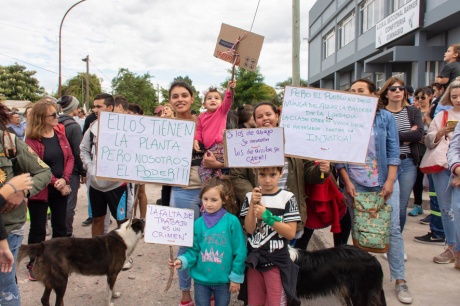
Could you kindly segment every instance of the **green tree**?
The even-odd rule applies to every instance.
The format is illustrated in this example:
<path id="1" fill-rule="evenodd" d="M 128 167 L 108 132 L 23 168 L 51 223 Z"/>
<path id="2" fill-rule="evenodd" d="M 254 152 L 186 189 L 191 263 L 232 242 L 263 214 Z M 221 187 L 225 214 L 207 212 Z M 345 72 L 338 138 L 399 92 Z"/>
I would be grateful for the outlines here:
<path id="1" fill-rule="evenodd" d="M 78 73 L 78 74 L 65 82 L 62 86 L 62 91 L 63 95 L 71 95 L 75 97 L 80 100 L 80 104 L 83 106 L 86 100 L 86 73 Z M 89 94 L 90 108 L 95 97 L 94 96 L 102 92 L 101 81 L 95 74 L 89 74 Z"/>
<path id="2" fill-rule="evenodd" d="M 138 103 L 144 110 L 144 114 L 153 114 L 155 109 L 158 104 L 158 99 L 156 91 L 151 81 L 152 76 L 148 73 L 141 75 L 131 72 L 126 68 L 120 68 L 118 74 L 112 81 L 112 87 L 115 95 L 123 95 L 131 103 Z"/>
<path id="3" fill-rule="evenodd" d="M 177 81 L 183 81 L 190 85 L 191 88 L 193 92 L 194 100 L 193 105 L 192 103 L 191 109 L 197 111 L 199 114 L 202 103 L 202 98 L 200 95 L 200 94 L 193 85 L 193 81 L 187 76 L 183 77 L 181 76 L 179 76 L 175 78 L 171 84 Z M 168 91 L 166 91 L 166 94 L 169 95 Z"/>
<path id="4" fill-rule="evenodd" d="M 278 104 L 280 105 L 283 103 L 284 95 L 284 87 L 287 86 L 291 86 L 292 84 L 292 77 L 289 77 L 288 79 L 282 82 L 278 82 L 275 86 L 276 90 L 278 90 L 278 93 L 276 99 Z M 300 86 L 304 87 L 308 87 L 308 83 L 306 80 L 300 79 Z"/>
<path id="5" fill-rule="evenodd" d="M 234 107 L 238 107 L 244 104 L 254 104 L 258 102 L 265 101 L 275 101 L 276 93 L 274 89 L 264 83 L 264 76 L 260 72 L 260 67 L 257 67 L 255 71 L 250 71 L 236 66 L 235 73 L 235 77 L 236 83 L 234 101 Z M 229 76 L 224 83 L 221 83 L 222 88 L 226 88 L 227 84 L 230 80 L 231 76 Z M 229 69 L 229 73 L 231 74 L 231 70 Z"/>
<path id="6" fill-rule="evenodd" d="M 14 65 L 6 66 L 0 66 L 0 93 L 5 99 L 18 100 L 28 100 L 34 102 L 40 99 L 45 93 L 44 88 L 39 86 L 39 81 L 34 76 L 37 71 L 26 71 L 26 67 L 15 63 Z"/>

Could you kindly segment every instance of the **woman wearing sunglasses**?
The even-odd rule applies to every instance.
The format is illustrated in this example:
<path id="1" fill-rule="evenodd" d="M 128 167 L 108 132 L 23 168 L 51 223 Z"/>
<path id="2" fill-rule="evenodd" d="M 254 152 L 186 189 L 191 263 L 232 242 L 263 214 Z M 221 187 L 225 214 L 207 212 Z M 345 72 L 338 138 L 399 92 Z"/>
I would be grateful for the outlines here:
<path id="1" fill-rule="evenodd" d="M 417 166 L 419 163 L 419 155 L 418 142 L 422 139 L 424 132 L 423 123 L 420 110 L 415 107 L 409 105 L 407 101 L 407 92 L 404 85 L 404 81 L 396 77 L 392 77 L 388 79 L 379 92 L 379 102 L 385 106 L 385 109 L 392 113 L 395 118 L 397 125 L 399 139 L 400 153 L 400 158 L 401 162 L 398 172 L 398 178 L 400 190 L 400 224 L 401 232 L 403 231 L 406 219 L 406 214 L 409 198 L 416 180 L 417 172 Z"/>
<path id="2" fill-rule="evenodd" d="M 423 182 L 424 174 L 420 171 L 419 166 L 421 160 L 426 151 L 426 147 L 424 141 L 425 136 L 423 136 L 421 141 L 418 144 L 419 163 L 417 166 L 417 175 L 415 183 L 413 188 L 414 198 L 414 205 L 408 216 L 417 216 L 423 213 L 422 204 Z M 414 95 L 414 106 L 420 109 L 423 124 L 424 131 L 424 135 L 426 135 L 431 119 L 429 116 L 430 110 L 430 103 L 432 96 L 432 91 L 431 87 L 425 87 L 421 88 L 416 88 Z"/>
<path id="3" fill-rule="evenodd" d="M 52 237 L 67 237 L 67 232 L 66 223 L 67 197 L 70 192 L 70 177 L 73 170 L 74 160 L 71 149 L 65 134 L 54 128 L 58 125 L 58 114 L 56 110 L 56 104 L 48 101 L 40 100 L 33 107 L 30 114 L 26 132 L 26 142 L 40 158 L 43 162 L 47 164 L 51 170 L 52 176 L 51 182 L 40 193 L 29 199 L 28 207 L 31 221 L 28 239 L 28 244 L 38 243 L 44 241 L 46 237 L 46 229 L 47 211 L 49 206 L 51 211 Z M 29 271 L 29 280 L 35 280 L 32 274 L 33 258 L 31 258 L 27 267 Z"/>

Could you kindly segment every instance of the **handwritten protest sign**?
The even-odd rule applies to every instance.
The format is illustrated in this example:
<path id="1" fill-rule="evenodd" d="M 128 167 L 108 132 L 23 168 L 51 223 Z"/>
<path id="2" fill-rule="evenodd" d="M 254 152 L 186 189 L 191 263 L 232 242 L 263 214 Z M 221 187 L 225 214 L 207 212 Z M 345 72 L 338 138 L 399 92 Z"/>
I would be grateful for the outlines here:
<path id="1" fill-rule="evenodd" d="M 151 182 L 186 186 L 189 182 L 190 167 L 195 126 L 195 122 L 185 120 L 167 119 L 156 117 L 141 116 L 108 112 L 101 112 L 99 116 L 99 122 L 96 175 L 98 178 L 140 182 Z"/>
<path id="2" fill-rule="evenodd" d="M 284 137 L 282 128 L 261 128 L 257 129 L 239 129 L 225 130 L 224 137 L 225 154 L 224 159 L 226 167 L 244 167 L 249 168 L 253 167 L 276 166 L 284 166 Z"/>
<path id="3" fill-rule="evenodd" d="M 364 163 L 378 99 L 371 96 L 356 95 L 346 92 L 308 88 L 286 86 L 281 117 L 280 126 L 284 127 L 286 140 L 285 147 L 285 154 L 289 156 L 356 163 Z"/>
<path id="4" fill-rule="evenodd" d="M 193 239 L 194 211 L 191 209 L 182 209 L 165 206 L 155 205 L 148 205 L 147 209 L 145 230 L 144 231 L 144 241 L 148 243 L 153 243 L 184 246 L 193 246 Z"/>

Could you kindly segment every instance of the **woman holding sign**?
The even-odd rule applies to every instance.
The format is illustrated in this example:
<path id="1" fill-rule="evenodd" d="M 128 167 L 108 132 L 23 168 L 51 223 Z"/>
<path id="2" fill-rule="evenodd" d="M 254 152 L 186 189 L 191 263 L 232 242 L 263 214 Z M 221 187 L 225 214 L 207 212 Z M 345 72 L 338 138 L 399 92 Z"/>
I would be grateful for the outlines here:
<path id="1" fill-rule="evenodd" d="M 297 233 L 301 233 L 304 229 L 306 214 L 305 195 L 305 184 L 320 184 L 327 178 L 330 172 L 330 163 L 327 161 L 318 161 L 318 163 L 297 158 L 286 157 L 282 176 L 279 181 L 279 187 L 284 190 L 288 190 L 294 194 L 298 202 L 302 222 L 297 224 Z M 259 187 L 257 183 L 255 175 L 252 169 L 246 168 L 231 168 L 230 174 L 236 195 L 240 203 L 244 202 L 247 193 L 252 191 L 255 187 Z M 275 106 L 269 102 L 261 102 L 255 106 L 253 115 L 257 128 L 273 128 L 278 126 L 279 120 L 279 113 Z M 299 238 L 300 234 L 295 237 Z"/>
<path id="2" fill-rule="evenodd" d="M 396 279 L 395 289 L 397 293 L 399 301 L 403 303 L 412 303 L 412 297 L 405 280 L 404 245 L 399 224 L 399 186 L 397 174 L 400 161 L 399 156 L 400 152 L 399 147 L 397 126 L 394 118 L 389 112 L 384 109 L 384 105 L 379 102 L 376 113 L 366 156 L 366 165 L 344 164 L 335 164 L 343 180 L 347 194 L 354 198 L 360 192 L 380 192 L 382 196 L 392 208 L 390 223 L 390 240 L 388 254 L 388 260 L 390 268 L 390 273 L 391 279 Z M 359 79 L 352 83 L 351 92 L 365 95 L 376 94 L 376 87 L 374 83 L 367 79 Z"/>
<path id="3" fill-rule="evenodd" d="M 201 161 L 203 157 L 203 153 L 193 151 L 192 156 L 189 184 L 187 187 L 181 187 L 173 186 L 171 192 L 170 206 L 172 207 L 192 209 L 194 212 L 194 219 L 196 220 L 200 215 L 201 201 L 199 195 L 200 195 L 201 181 L 198 171 Z M 188 83 L 181 81 L 176 81 L 171 86 L 169 90 L 169 102 L 176 112 L 176 119 L 182 119 L 195 120 L 191 112 L 191 106 L 194 100 L 192 89 Z M 186 305 L 190 306 L 194 305 L 192 299 L 190 292 L 191 284 L 191 279 L 187 270 L 178 271 L 179 282 L 179 286 L 182 293 L 180 305 L 184 306 Z M 186 247 L 179 247 L 178 256 L 179 256 L 185 253 L 187 249 Z"/>

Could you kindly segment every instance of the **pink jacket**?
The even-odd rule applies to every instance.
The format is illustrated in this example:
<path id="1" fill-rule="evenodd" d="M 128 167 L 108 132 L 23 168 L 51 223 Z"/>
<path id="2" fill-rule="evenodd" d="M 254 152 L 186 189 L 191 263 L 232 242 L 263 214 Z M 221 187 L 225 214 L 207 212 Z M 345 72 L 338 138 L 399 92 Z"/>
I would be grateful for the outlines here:
<path id="1" fill-rule="evenodd" d="M 231 99 L 232 95 L 230 91 L 226 91 L 224 100 L 222 104 L 216 111 L 212 113 L 207 111 L 203 113 L 198 117 L 197 128 L 195 135 L 195 139 L 202 143 L 207 150 L 213 145 L 218 143 L 222 143 L 223 139 L 223 131 L 226 126 L 226 119 L 229 111 L 231 107 L 232 100 Z"/>
<path id="2" fill-rule="evenodd" d="M 65 135 L 61 132 L 55 129 L 54 131 L 58 137 L 59 143 L 63 153 L 64 157 L 64 164 L 63 179 L 65 179 L 66 183 L 70 185 L 70 177 L 72 173 L 74 165 L 74 157 L 69 143 Z M 44 157 L 45 147 L 41 139 L 32 139 L 26 138 L 25 142 L 29 145 L 38 156 L 43 160 Z M 48 201 L 48 187 L 45 187 L 42 191 L 30 199 L 40 201 Z M 48 185 L 54 186 L 56 180 L 60 179 L 52 175 L 51 181 Z"/>

